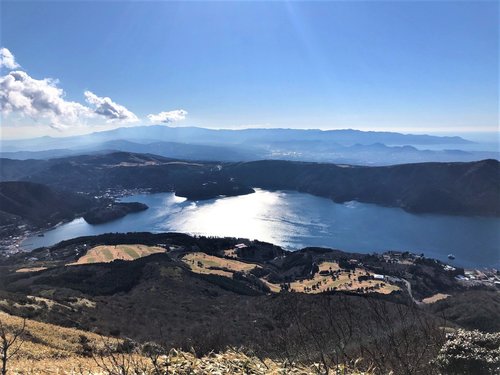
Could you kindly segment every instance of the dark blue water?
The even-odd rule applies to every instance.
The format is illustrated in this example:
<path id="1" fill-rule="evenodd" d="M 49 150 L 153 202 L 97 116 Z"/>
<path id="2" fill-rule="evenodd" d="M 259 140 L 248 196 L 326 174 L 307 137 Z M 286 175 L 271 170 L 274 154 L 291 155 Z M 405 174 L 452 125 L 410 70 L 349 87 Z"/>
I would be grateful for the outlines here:
<path id="1" fill-rule="evenodd" d="M 263 240 L 291 249 L 297 249 L 307 246 L 320 246 L 365 253 L 392 250 L 411 251 L 466 267 L 500 267 L 500 218 L 463 217 L 439 215 L 414 215 L 397 208 L 390 208 L 354 202 L 337 204 L 327 199 L 295 192 L 257 190 L 255 194 L 196 202 L 188 201 L 168 193 L 130 196 L 122 200 L 143 202 L 151 208 L 102 225 L 89 225 L 82 219 L 77 219 L 45 233 L 45 237 L 30 237 L 22 245 L 27 249 L 55 244 L 60 241 L 79 236 L 100 234 L 110 232 L 149 231 L 153 232 L 172 231 L 215 236 L 232 236 Z M 452 252 L 456 257 L 455 261 L 449 262 L 446 256 Z"/>

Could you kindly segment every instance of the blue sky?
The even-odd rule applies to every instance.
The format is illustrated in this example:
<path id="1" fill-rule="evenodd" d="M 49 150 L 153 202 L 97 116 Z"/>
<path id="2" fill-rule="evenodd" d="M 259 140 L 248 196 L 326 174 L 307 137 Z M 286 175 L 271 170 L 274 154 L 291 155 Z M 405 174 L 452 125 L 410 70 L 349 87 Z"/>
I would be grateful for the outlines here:
<path id="1" fill-rule="evenodd" d="M 499 82 L 498 74 L 499 18 L 499 2 L 276 2 L 272 3 L 200 2 L 19 2 L 1 1 L 1 47 L 7 48 L 20 66 L 15 69 L 25 71 L 35 84 L 45 78 L 58 79 L 49 84 L 65 91 L 62 101 L 82 103 L 76 118 L 57 119 L 45 109 L 24 113 L 22 108 L 14 106 L 2 116 L 2 135 L 7 138 L 47 134 L 73 134 L 126 125 L 152 124 L 146 116 L 166 112 L 165 123 L 178 126 L 231 127 L 351 128 L 411 132 L 473 132 L 498 130 Z M 172 111 L 183 109 L 188 113 L 172 118 Z M 85 94 L 87 90 L 96 97 L 91 101 Z M 2 77 L 11 71 L 3 69 Z"/>

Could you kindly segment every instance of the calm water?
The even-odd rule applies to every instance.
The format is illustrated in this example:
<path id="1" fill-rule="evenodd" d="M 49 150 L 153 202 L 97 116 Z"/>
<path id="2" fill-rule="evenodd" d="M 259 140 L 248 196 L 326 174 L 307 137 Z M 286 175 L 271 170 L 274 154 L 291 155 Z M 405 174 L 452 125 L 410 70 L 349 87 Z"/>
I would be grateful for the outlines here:
<path id="1" fill-rule="evenodd" d="M 367 252 L 393 250 L 404 250 L 423 253 L 427 256 L 447 261 L 447 254 L 452 253 L 456 255 L 454 263 L 464 266 L 475 266 L 500 267 L 500 218 L 473 218 L 436 215 L 414 215 L 397 208 L 388 208 L 375 205 L 352 202 L 337 204 L 327 199 L 295 192 L 258 190 L 255 194 L 196 202 L 188 201 L 171 193 L 129 196 L 122 201 L 138 201 L 147 204 L 151 208 L 109 223 L 98 225 L 87 224 L 83 219 L 77 219 L 45 233 L 45 237 L 30 237 L 22 245 L 27 249 L 50 245 L 69 238 L 113 232 L 149 231 L 153 232 L 172 231 L 215 236 L 230 236 L 264 240 L 292 250 L 307 246 L 319 246 L 336 248 L 348 251 Z"/>

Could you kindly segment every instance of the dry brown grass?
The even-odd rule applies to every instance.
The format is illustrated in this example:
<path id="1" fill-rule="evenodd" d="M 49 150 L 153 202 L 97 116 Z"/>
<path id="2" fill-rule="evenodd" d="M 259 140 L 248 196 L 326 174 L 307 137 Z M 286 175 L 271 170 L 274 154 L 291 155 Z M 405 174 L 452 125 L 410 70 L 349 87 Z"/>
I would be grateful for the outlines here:
<path id="1" fill-rule="evenodd" d="M 102 340 L 100 336 L 96 334 L 75 329 L 62 327 L 50 324 L 43 323 L 32 320 L 27 320 L 24 334 L 22 336 L 22 344 L 18 353 L 9 363 L 9 374 L 46 374 L 57 373 L 62 374 L 77 373 L 79 367 L 81 363 L 86 364 L 87 368 L 94 369 L 91 365 L 91 359 L 80 356 L 79 351 L 81 347 L 79 341 L 81 336 L 85 336 L 94 344 L 98 346 Z M 0 321 L 6 326 L 8 331 L 21 328 L 23 322 L 22 318 L 0 312 Z"/>
<path id="2" fill-rule="evenodd" d="M 338 277 L 334 280 L 329 276 L 321 276 L 318 271 L 312 279 L 298 280 L 290 283 L 290 288 L 296 292 L 315 294 L 324 292 L 334 288 L 337 290 L 351 291 L 361 288 L 377 287 L 376 292 L 384 294 L 388 294 L 400 288 L 384 281 L 375 280 L 357 281 L 357 277 L 367 275 L 366 271 L 360 268 L 356 268 L 349 278 L 348 270 L 341 270 L 337 262 L 324 261 L 319 266 L 319 271 L 335 271 L 339 272 Z M 186 254 L 182 257 L 182 261 L 188 265 L 193 272 L 204 274 L 213 274 L 232 278 L 234 272 L 249 272 L 260 265 L 210 255 L 200 252 Z M 260 279 L 270 288 L 271 292 L 277 293 L 281 291 L 281 286 L 270 282 L 264 278 Z"/>
<path id="3" fill-rule="evenodd" d="M 134 245 L 125 244 L 123 245 L 103 245 L 94 247 L 88 251 L 85 255 L 79 258 L 76 262 L 68 264 L 69 265 L 111 262 L 115 260 L 124 260 L 129 261 L 157 253 L 161 253 L 166 251 L 164 248 L 132 244 Z"/>
<path id="4" fill-rule="evenodd" d="M 388 294 L 400 288 L 384 281 L 375 280 L 357 281 L 358 277 L 366 275 L 367 271 L 357 267 L 352 274 L 345 270 L 341 270 L 337 262 L 322 262 L 319 266 L 320 272 L 315 274 L 314 278 L 310 279 L 300 280 L 290 283 L 290 288 L 294 291 L 314 294 L 324 292 L 334 288 L 337 290 L 353 291 L 359 288 L 370 288 L 378 285 L 376 292 L 383 294 Z M 321 271 L 330 271 L 328 270 L 340 272 L 335 280 L 330 276 L 324 276 L 320 275 Z M 369 276 L 374 274 L 368 272 Z"/>
<path id="5" fill-rule="evenodd" d="M 260 278 L 269 288 L 273 293 L 279 293 L 281 290 L 281 286 L 277 284 L 275 284 L 270 282 L 264 278 Z"/>
<path id="6" fill-rule="evenodd" d="M 110 365 L 110 357 L 103 356 L 99 357 L 97 362 L 92 358 L 80 355 L 80 337 L 85 336 L 93 347 L 102 349 L 106 343 L 117 340 L 100 336 L 96 334 L 75 329 L 62 327 L 50 324 L 27 320 L 21 350 L 9 363 L 8 374 L 16 375 L 75 374 L 107 374 L 98 363 Z M 174 375 L 200 374 L 208 375 L 213 374 L 236 375 L 240 374 L 267 375 L 290 374 L 312 375 L 318 373 L 319 365 L 303 366 L 287 364 L 269 359 L 262 359 L 246 354 L 241 350 L 234 350 L 230 349 L 222 353 L 211 353 L 202 357 L 198 357 L 191 353 L 173 350 L 159 358 L 159 362 L 162 366 L 168 364 L 169 374 Z M 146 375 L 154 374 L 152 364 L 148 358 L 139 354 L 123 354 L 123 358 L 131 365 L 131 371 L 134 367 L 142 369 L 138 373 Z M 0 319 L 8 329 L 17 329 L 21 327 L 23 322 L 21 318 L 0 312 Z M 364 374 L 346 368 L 344 374 Z"/>
<path id="7" fill-rule="evenodd" d="M 196 252 L 194 253 L 189 253 L 182 258 L 182 261 L 186 263 L 190 267 L 193 272 L 204 274 L 214 274 L 229 277 L 231 278 L 234 272 L 247 272 L 259 266 L 255 264 L 242 262 L 241 261 L 217 257 L 200 252 Z"/>
<path id="8" fill-rule="evenodd" d="M 356 268 L 349 278 L 348 270 L 341 270 L 337 262 L 325 261 L 319 264 L 319 271 L 312 279 L 298 280 L 290 283 L 290 288 L 296 292 L 316 294 L 333 289 L 344 291 L 353 291 L 359 288 L 369 288 L 376 287 L 376 293 L 387 294 L 400 289 L 399 287 L 383 281 L 376 280 L 358 281 L 359 276 L 366 275 L 366 271 L 360 268 Z M 202 252 L 195 252 L 184 255 L 181 260 L 190 267 L 191 271 L 201 274 L 212 274 L 232 278 L 235 272 L 249 272 L 260 265 L 252 263 L 210 255 Z M 152 254 L 167 251 L 163 248 L 140 245 L 112 245 L 108 246 L 102 245 L 93 248 L 75 262 L 68 265 L 108 262 L 119 259 L 124 260 L 132 260 Z M 280 292 L 281 288 L 279 284 L 274 284 L 262 277 L 261 280 L 275 293 Z M 318 274 L 322 271 L 329 271 L 338 272 L 338 277 L 334 280 L 329 276 L 323 276 Z M 235 249 L 228 249 L 223 252 L 227 257 L 237 257 Z"/>
<path id="9" fill-rule="evenodd" d="M 237 249 L 228 249 L 223 251 L 224 255 L 224 256 L 232 258 L 238 258 L 238 256 L 236 250 Z"/>
<path id="10" fill-rule="evenodd" d="M 200 374 L 207 375 L 213 374 L 236 375 L 280 375 L 284 374 L 291 375 L 315 375 L 326 372 L 320 372 L 321 368 L 320 364 L 314 364 L 310 366 L 306 366 L 286 363 L 267 359 L 260 359 L 237 350 L 230 349 L 222 353 L 212 353 L 200 358 L 190 353 L 182 352 L 173 350 L 166 359 L 170 364 L 169 368 L 172 375 L 196 375 Z M 347 375 L 363 375 L 364 373 L 348 369 L 340 366 L 339 373 Z"/>
<path id="11" fill-rule="evenodd" d="M 44 270 L 48 268 L 46 267 L 32 267 L 30 268 L 21 268 L 15 271 L 15 272 L 20 273 L 34 272 Z"/>
<path id="12" fill-rule="evenodd" d="M 172 350 L 169 354 L 160 359 L 160 364 L 168 363 L 168 375 L 212 375 L 216 374 L 225 375 L 317 375 L 321 367 L 317 364 L 307 366 L 292 364 L 287 364 L 269 359 L 260 359 L 235 350 L 228 350 L 223 353 L 212 353 L 200 358 L 189 352 Z M 80 374 L 91 375 L 104 375 L 109 373 L 100 368 L 92 358 L 74 357 L 70 358 L 54 358 L 41 361 L 25 359 L 17 361 L 11 368 L 10 373 L 14 375 Z M 134 364 L 140 368 L 140 374 L 147 375 L 155 375 L 154 368 L 146 357 L 136 355 L 133 360 Z M 352 370 L 339 366 L 339 373 L 346 375 L 368 375 L 368 373 Z"/>
<path id="13" fill-rule="evenodd" d="M 75 357 L 68 357 L 66 358 L 48 358 L 43 360 L 35 359 L 37 360 L 23 358 L 14 360 L 9 368 L 9 374 L 16 375 L 27 375 L 70 374 L 80 374 L 91 375 L 104 374 L 91 358 Z"/>
<path id="14" fill-rule="evenodd" d="M 64 358 L 72 356 L 80 350 L 79 339 L 80 335 L 84 335 L 92 342 L 100 342 L 100 335 L 71 328 L 62 327 L 50 324 L 38 322 L 33 320 L 26 320 L 25 336 L 26 340 L 21 348 L 19 356 L 26 359 L 39 360 L 50 358 Z M 11 329 L 19 329 L 22 325 L 23 319 L 0 311 L 0 319 L 4 325 Z"/>
<path id="15" fill-rule="evenodd" d="M 443 300 L 451 296 L 450 295 L 441 293 L 439 293 L 435 294 L 435 295 L 422 299 L 422 302 L 428 304 L 434 303 L 440 300 Z"/>

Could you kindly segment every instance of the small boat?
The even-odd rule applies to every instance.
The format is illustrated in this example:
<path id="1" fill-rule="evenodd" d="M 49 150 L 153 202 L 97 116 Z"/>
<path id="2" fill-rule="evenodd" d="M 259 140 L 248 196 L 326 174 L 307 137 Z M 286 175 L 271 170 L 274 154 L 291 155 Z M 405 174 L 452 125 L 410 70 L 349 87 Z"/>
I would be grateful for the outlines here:
<path id="1" fill-rule="evenodd" d="M 453 254 L 448 254 L 448 259 L 453 260 L 455 259 L 455 255 Z"/>
<path id="2" fill-rule="evenodd" d="M 39 237 L 44 237 L 44 234 L 42 233 L 37 235 Z"/>

